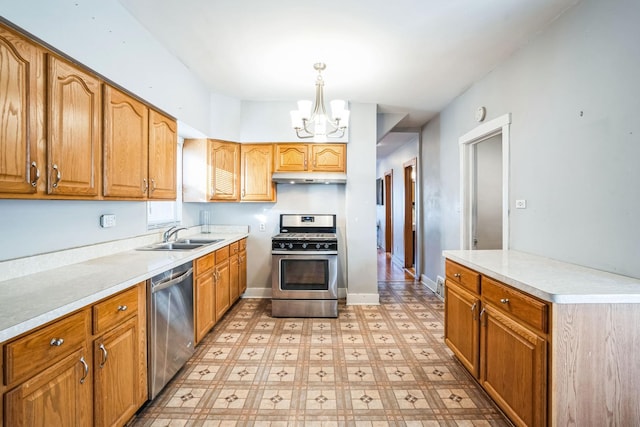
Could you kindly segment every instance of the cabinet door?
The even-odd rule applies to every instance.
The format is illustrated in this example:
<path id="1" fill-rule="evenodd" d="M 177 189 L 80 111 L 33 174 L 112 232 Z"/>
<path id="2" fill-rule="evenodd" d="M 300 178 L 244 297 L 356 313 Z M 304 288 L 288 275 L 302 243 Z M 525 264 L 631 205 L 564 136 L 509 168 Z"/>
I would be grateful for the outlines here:
<path id="1" fill-rule="evenodd" d="M 247 258 L 246 250 L 242 249 L 239 254 L 239 295 L 243 294 L 247 288 Z M 246 247 L 246 238 L 241 243 L 241 247 Z"/>
<path id="2" fill-rule="evenodd" d="M 275 163 L 274 169 L 276 172 L 293 171 L 306 171 L 308 167 L 308 144 L 275 144 L 275 153 L 274 157 Z"/>
<path id="3" fill-rule="evenodd" d="M 203 337 L 209 332 L 214 325 L 216 320 L 215 297 L 215 289 L 213 272 L 209 271 L 197 277 L 194 288 L 195 308 L 195 340 L 196 344 L 200 342 Z"/>
<path id="4" fill-rule="evenodd" d="M 147 179 L 148 151 L 148 108 L 140 102 L 118 90 L 109 86 L 105 85 L 104 96 L 104 196 L 109 197 L 144 199 L 150 186 Z"/>
<path id="5" fill-rule="evenodd" d="M 0 26 L 0 94 L 0 131 L 0 193 L 27 194 L 36 192 L 38 179 L 40 174 L 39 169 L 42 165 L 37 165 L 37 77 L 39 49 L 22 37 Z"/>
<path id="6" fill-rule="evenodd" d="M 309 170 L 313 171 L 334 172 L 346 172 L 345 162 L 345 144 L 316 144 L 310 146 L 311 152 L 311 163 Z"/>
<path id="7" fill-rule="evenodd" d="M 241 201 L 275 201 L 275 185 L 272 181 L 273 145 L 269 144 L 241 144 L 241 188 Z"/>
<path id="8" fill-rule="evenodd" d="M 480 332 L 479 320 L 480 300 L 474 295 L 466 291 L 447 279 L 445 289 L 445 342 L 461 362 L 474 377 L 478 378 L 479 374 L 479 336 Z"/>
<path id="9" fill-rule="evenodd" d="M 230 267 L 230 303 L 233 304 L 239 297 L 240 284 L 239 282 L 240 276 L 240 272 L 239 255 L 237 254 L 231 256 L 229 260 Z"/>
<path id="10" fill-rule="evenodd" d="M 54 365 L 5 394 L 5 425 L 15 427 L 82 426 L 92 426 L 92 381 L 91 374 L 88 368 L 90 362 L 83 348 L 75 351 Z"/>
<path id="11" fill-rule="evenodd" d="M 100 118 L 101 114 L 101 82 L 95 77 L 80 70 L 71 64 L 49 53 L 46 58 L 48 63 L 47 130 L 47 194 L 86 197 L 92 198 L 99 195 L 101 156 Z"/>
<path id="12" fill-rule="evenodd" d="M 220 320 L 230 306 L 230 265 L 228 259 L 216 265 L 215 282 L 215 298 L 216 320 Z"/>
<path id="13" fill-rule="evenodd" d="M 490 305 L 485 305 L 482 316 L 481 358 L 482 362 L 480 382 L 487 392 L 517 426 L 539 426 L 546 425 L 547 353 L 546 341 L 527 328 L 502 314 Z"/>
<path id="14" fill-rule="evenodd" d="M 138 402 L 139 390 L 138 373 L 138 331 L 137 327 L 138 317 L 134 316 L 102 337 L 94 341 L 94 426 L 122 426 L 134 415 L 141 403 Z"/>
<path id="15" fill-rule="evenodd" d="M 236 143 L 222 141 L 212 140 L 210 142 L 211 146 L 209 162 L 211 166 L 208 186 L 210 190 L 209 199 L 213 201 L 238 201 L 240 197 L 239 185 L 240 177 L 240 145 Z"/>
<path id="16" fill-rule="evenodd" d="M 149 144 L 148 175 L 149 183 L 148 198 L 153 199 L 176 200 L 176 195 L 177 179 L 176 175 L 177 163 L 177 127 L 175 121 L 153 110 L 149 110 Z"/>

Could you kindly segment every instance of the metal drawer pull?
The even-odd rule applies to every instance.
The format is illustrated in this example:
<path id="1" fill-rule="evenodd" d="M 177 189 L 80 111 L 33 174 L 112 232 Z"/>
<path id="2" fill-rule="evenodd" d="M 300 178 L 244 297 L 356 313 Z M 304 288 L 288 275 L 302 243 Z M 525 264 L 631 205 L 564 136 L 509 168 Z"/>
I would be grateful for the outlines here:
<path id="1" fill-rule="evenodd" d="M 504 298 L 500 299 L 500 302 L 503 304 L 507 304 L 509 303 L 509 299 L 507 298 Z"/>
<path id="2" fill-rule="evenodd" d="M 106 349 L 103 344 L 100 344 L 99 348 L 102 352 L 103 353 L 103 357 L 102 361 L 99 366 L 101 368 L 103 368 L 107 361 L 108 353 Z"/>
<path id="3" fill-rule="evenodd" d="M 40 177 L 40 172 L 35 161 L 31 163 L 31 168 L 34 169 L 35 169 L 35 178 L 31 181 L 31 185 L 34 187 L 38 186 L 37 185 L 37 183 Z"/>
<path id="4" fill-rule="evenodd" d="M 119 306 L 118 306 L 117 310 L 120 311 L 124 312 L 125 311 L 129 308 L 128 307 L 127 305 L 121 305 Z"/>
<path id="5" fill-rule="evenodd" d="M 84 357 L 81 357 L 80 362 L 83 365 L 84 369 L 84 374 L 80 381 L 81 384 L 85 384 L 84 383 L 88 375 L 89 368 L 88 365 L 85 360 Z"/>
<path id="6" fill-rule="evenodd" d="M 52 185 L 53 188 L 57 188 L 59 183 L 61 180 L 61 173 L 59 169 L 57 164 L 53 164 L 52 169 L 56 172 L 55 179 L 55 180 Z"/>
<path id="7" fill-rule="evenodd" d="M 55 339 L 57 338 L 52 338 L 50 342 L 50 346 L 60 346 L 64 343 L 64 339 L 63 338 Z"/>
<path id="8" fill-rule="evenodd" d="M 459 278 L 461 277 L 461 274 L 459 273 L 454 273 L 454 277 Z"/>

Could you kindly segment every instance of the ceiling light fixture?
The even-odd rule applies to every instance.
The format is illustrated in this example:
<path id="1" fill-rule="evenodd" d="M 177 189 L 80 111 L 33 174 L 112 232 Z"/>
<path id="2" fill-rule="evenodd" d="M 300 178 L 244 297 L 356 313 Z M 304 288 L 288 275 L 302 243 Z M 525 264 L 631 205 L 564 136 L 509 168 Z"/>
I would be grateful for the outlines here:
<path id="1" fill-rule="evenodd" d="M 315 63 L 314 68 L 318 73 L 316 81 L 316 97 L 312 112 L 312 102 L 307 100 L 298 101 L 298 110 L 291 111 L 291 117 L 292 127 L 295 129 L 297 137 L 303 139 L 310 138 L 314 138 L 314 142 L 326 142 L 328 137 L 333 138 L 339 138 L 343 137 L 348 126 L 350 111 L 345 108 L 346 104 L 344 100 L 334 100 L 330 102 L 332 115 L 332 119 L 327 115 L 324 104 L 323 91 L 324 82 L 321 73 L 326 68 L 326 64 L 322 63 Z"/>

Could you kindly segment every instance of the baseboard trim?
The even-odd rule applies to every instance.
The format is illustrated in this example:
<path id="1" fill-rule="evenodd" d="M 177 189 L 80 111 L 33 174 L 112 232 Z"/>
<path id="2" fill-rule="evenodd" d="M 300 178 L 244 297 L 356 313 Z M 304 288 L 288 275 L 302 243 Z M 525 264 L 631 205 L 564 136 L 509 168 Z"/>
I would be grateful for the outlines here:
<path id="1" fill-rule="evenodd" d="M 423 273 L 420 278 L 420 282 L 433 292 L 439 299 L 444 300 L 444 296 L 438 293 L 438 287 L 437 283 L 432 280 L 425 275 Z"/>
<path id="2" fill-rule="evenodd" d="M 380 305 L 379 293 L 370 294 L 352 293 L 347 292 L 346 297 L 346 305 Z"/>

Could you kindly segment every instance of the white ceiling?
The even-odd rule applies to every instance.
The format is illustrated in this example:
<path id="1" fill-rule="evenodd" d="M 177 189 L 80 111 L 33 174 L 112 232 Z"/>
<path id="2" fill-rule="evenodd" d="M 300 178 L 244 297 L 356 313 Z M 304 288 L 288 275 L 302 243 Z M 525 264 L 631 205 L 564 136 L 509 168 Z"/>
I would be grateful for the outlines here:
<path id="1" fill-rule="evenodd" d="M 578 0 L 271 0 L 120 0 L 130 13 L 214 92 L 243 100 L 278 101 L 313 99 L 316 74 L 312 66 L 316 62 L 325 62 L 325 100 L 340 98 L 353 102 L 378 104 L 379 112 L 408 113 L 396 127 L 418 129 L 451 101 L 533 37 Z"/>

